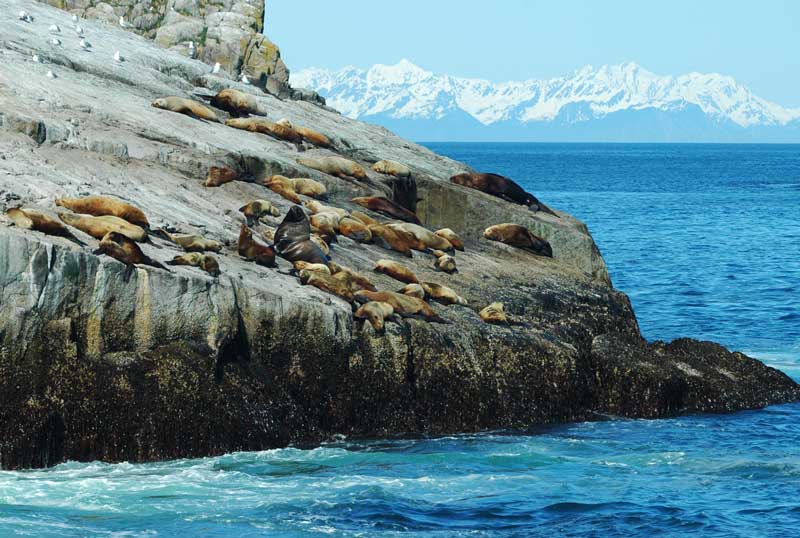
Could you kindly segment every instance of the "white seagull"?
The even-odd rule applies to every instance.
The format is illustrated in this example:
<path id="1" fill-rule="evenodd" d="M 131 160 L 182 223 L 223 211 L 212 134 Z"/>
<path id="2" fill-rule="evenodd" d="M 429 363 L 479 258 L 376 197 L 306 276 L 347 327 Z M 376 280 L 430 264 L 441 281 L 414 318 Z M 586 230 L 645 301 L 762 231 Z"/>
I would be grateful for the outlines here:
<path id="1" fill-rule="evenodd" d="M 54 37 L 52 39 L 51 37 L 50 43 L 55 46 L 57 46 L 61 44 L 61 41 L 58 39 Z"/>
<path id="2" fill-rule="evenodd" d="M 78 36 L 83 36 L 84 34 L 84 32 L 81 26 L 76 26 L 75 31 Z"/>
<path id="3" fill-rule="evenodd" d="M 122 62 L 123 60 L 123 58 L 121 56 L 120 51 L 116 51 L 113 57 L 116 62 Z"/>
<path id="4" fill-rule="evenodd" d="M 52 70 L 48 70 L 47 74 L 45 75 L 49 78 L 53 79 L 57 78 L 55 74 Z"/>
<path id="5" fill-rule="evenodd" d="M 91 48 L 91 44 L 84 39 L 81 39 L 79 43 L 79 45 L 82 49 L 87 50 L 90 48 Z"/>
<path id="6" fill-rule="evenodd" d="M 216 74 L 220 72 L 221 66 L 219 62 L 216 62 L 212 70 L 212 73 Z"/>
<path id="7" fill-rule="evenodd" d="M 60 33 L 60 27 L 54 24 L 49 27 L 49 31 L 52 33 Z"/>

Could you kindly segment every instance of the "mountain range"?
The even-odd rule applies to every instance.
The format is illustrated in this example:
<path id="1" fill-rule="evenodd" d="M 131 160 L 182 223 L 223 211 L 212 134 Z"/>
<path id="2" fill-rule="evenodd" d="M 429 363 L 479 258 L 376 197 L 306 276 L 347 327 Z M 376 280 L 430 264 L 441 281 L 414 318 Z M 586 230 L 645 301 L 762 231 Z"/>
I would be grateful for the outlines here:
<path id="1" fill-rule="evenodd" d="M 394 65 L 375 65 L 367 70 L 349 66 L 337 71 L 313 68 L 301 70 L 291 76 L 291 85 L 315 90 L 327 99 L 328 104 L 348 117 L 382 125 L 405 137 L 425 141 L 579 141 L 618 142 L 800 142 L 800 108 L 787 108 L 758 97 L 730 76 L 695 72 L 676 76 L 655 74 L 632 62 L 595 68 L 587 66 L 558 78 L 495 83 L 480 79 L 463 78 L 427 71 L 405 59 Z"/>

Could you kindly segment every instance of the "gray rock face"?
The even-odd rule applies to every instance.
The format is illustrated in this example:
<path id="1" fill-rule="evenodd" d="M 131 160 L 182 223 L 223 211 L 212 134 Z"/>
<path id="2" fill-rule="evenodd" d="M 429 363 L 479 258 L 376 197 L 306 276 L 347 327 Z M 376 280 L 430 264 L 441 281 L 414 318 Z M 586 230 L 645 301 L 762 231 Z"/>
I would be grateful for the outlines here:
<path id="1" fill-rule="evenodd" d="M 224 242 L 219 280 L 191 267 L 129 268 L 112 259 L 92 254 L 98 242 L 76 230 L 85 247 L 61 238 L 16 228 L 0 217 L 0 467 L 9 468 L 50 465 L 66 460 L 142 461 L 318 442 L 337 434 L 367 436 L 420 432 L 433 434 L 589 419 L 605 413 L 633 417 L 661 417 L 689 411 L 727 411 L 798 399 L 800 390 L 787 376 L 745 356 L 709 343 L 681 340 L 668 344 L 643 342 L 628 298 L 612 287 L 604 262 L 585 225 L 565 213 L 556 219 L 450 183 L 447 178 L 467 167 L 400 138 L 379 127 L 359 123 L 311 103 L 283 100 L 210 73 L 210 66 L 111 25 L 88 21 L 84 25 L 91 52 L 80 49 L 77 37 L 65 36 L 60 47 L 49 46 L 48 25 L 70 28 L 69 14 L 31 1 L 7 0 L 0 21 L 0 211 L 19 205 L 55 214 L 54 198 L 90 194 L 114 195 L 142 207 L 154 227 L 168 226 Z M 292 204 L 257 183 L 273 174 L 316 178 L 328 187 L 328 204 L 355 210 L 351 197 L 391 193 L 390 179 L 373 172 L 362 182 L 342 180 L 298 165 L 299 155 L 346 154 L 366 167 L 383 158 L 408 164 L 419 184 L 419 217 L 429 228 L 450 227 L 466 239 L 466 251 L 457 253 L 458 274 L 434 272 L 432 256 L 416 252 L 412 259 L 340 236 L 331 251 L 334 260 L 368 275 L 381 290 L 398 290 L 403 284 L 370 270 L 380 257 L 405 263 L 424 280 L 449 285 L 468 301 L 468 306 L 432 306 L 447 323 L 433 324 L 414 319 L 388 324 L 384 335 L 353 319 L 351 305 L 314 287 L 302 286 L 283 259 L 276 270 L 246 262 L 236 254 L 235 242 L 243 219 L 237 208 L 256 197 L 271 200 L 284 215 Z M 298 145 L 151 107 L 153 98 L 228 88 L 251 92 L 272 121 L 283 117 L 329 136 L 335 150 Z M 481 238 L 484 227 L 501 222 L 523 223 L 551 243 L 555 258 L 543 258 Z M 250 179 L 209 189 L 201 186 L 210 165 L 231 165 Z M 501 326 L 483 324 L 477 311 L 498 300 L 520 324 Z M 162 263 L 182 252 L 154 236 L 142 250 Z M 7 15 L 23 9 L 35 16 L 33 25 Z M 125 61 L 112 60 L 118 49 Z"/>

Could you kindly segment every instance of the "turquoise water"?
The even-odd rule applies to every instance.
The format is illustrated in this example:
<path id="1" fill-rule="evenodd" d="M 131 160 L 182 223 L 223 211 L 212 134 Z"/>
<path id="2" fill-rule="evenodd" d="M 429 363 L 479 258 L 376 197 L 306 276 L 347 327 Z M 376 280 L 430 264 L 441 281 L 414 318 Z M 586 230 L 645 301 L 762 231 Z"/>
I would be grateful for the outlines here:
<path id="1" fill-rule="evenodd" d="M 431 439 L 337 442 L 312 450 L 287 449 L 144 465 L 66 464 L 44 471 L 0 472 L 0 536 L 73 537 L 223 537 L 422 536 L 445 537 L 616 536 L 790 537 L 800 535 L 800 405 L 792 404 L 728 415 L 702 415 L 655 421 L 612 420 L 514 432 L 499 432 Z M 750 146 L 430 144 L 436 150 L 476 166 L 514 177 L 548 204 L 571 212 L 588 223 L 608 263 L 615 285 L 630 294 L 646 337 L 653 339 L 683 335 L 714 339 L 734 348 L 747 350 L 800 380 L 800 146 Z"/>

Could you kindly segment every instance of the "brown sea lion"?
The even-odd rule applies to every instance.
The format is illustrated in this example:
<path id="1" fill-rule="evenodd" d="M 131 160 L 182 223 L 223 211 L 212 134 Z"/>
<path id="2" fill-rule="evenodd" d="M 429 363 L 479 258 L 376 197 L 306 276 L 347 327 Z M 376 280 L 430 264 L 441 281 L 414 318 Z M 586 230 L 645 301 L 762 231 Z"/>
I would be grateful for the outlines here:
<path id="1" fill-rule="evenodd" d="M 333 278 L 332 276 L 319 272 L 303 270 L 299 272 L 299 277 L 302 284 L 314 286 L 321 290 L 335 295 L 349 302 L 353 302 L 354 298 L 353 292 L 345 281 Z"/>
<path id="2" fill-rule="evenodd" d="M 399 290 L 399 293 L 421 299 L 424 299 L 426 294 L 424 288 L 420 284 L 416 283 L 412 283 L 405 286 L 405 287 Z"/>
<path id="3" fill-rule="evenodd" d="M 79 244 L 84 245 L 68 229 L 62 222 L 50 216 L 35 210 L 18 208 L 10 208 L 5 213 L 18 228 L 34 230 L 49 235 L 59 236 L 67 238 Z"/>
<path id="4" fill-rule="evenodd" d="M 252 230 L 244 224 L 241 224 L 240 233 L 238 243 L 238 252 L 240 256 L 250 261 L 255 261 L 256 264 L 268 267 L 273 267 L 276 265 L 275 260 L 275 252 L 273 248 L 263 243 L 253 236 Z"/>
<path id="5" fill-rule="evenodd" d="M 318 213 L 312 215 L 309 220 L 312 227 L 316 228 L 318 230 L 325 236 L 331 237 L 339 233 L 339 223 L 340 219 L 336 214 L 330 213 Z"/>
<path id="6" fill-rule="evenodd" d="M 556 213 L 541 202 L 537 198 L 520 187 L 517 183 L 510 179 L 500 175 L 491 173 L 463 173 L 452 176 L 450 179 L 452 183 L 475 189 L 506 200 L 515 203 L 528 206 L 534 211 L 542 211 L 558 217 Z"/>
<path id="7" fill-rule="evenodd" d="M 280 212 L 269 200 L 257 199 L 239 208 L 239 212 L 244 214 L 248 226 L 253 226 L 258 223 L 261 217 L 268 215 L 275 217 L 280 216 Z"/>
<path id="8" fill-rule="evenodd" d="M 455 249 L 460 251 L 464 251 L 464 245 L 463 241 L 452 229 L 448 228 L 444 228 L 439 230 L 435 232 L 435 235 L 442 237 L 448 241 Z"/>
<path id="9" fill-rule="evenodd" d="M 293 206 L 275 232 L 275 250 L 281 257 L 291 262 L 302 261 L 313 263 L 328 264 L 329 258 L 310 237 L 311 229 L 309 221 L 302 209 L 298 206 Z"/>
<path id="10" fill-rule="evenodd" d="M 482 309 L 479 314 L 482 320 L 487 323 L 496 324 L 508 324 L 509 322 L 504 310 L 504 305 L 499 302 L 495 302 Z"/>
<path id="11" fill-rule="evenodd" d="M 345 278 L 339 275 L 346 275 L 346 280 L 350 281 L 351 288 L 355 291 L 360 290 L 377 291 L 377 289 L 370 280 L 352 269 L 338 264 L 332 261 L 330 261 L 328 265 L 335 278 Z"/>
<path id="12" fill-rule="evenodd" d="M 363 179 L 367 178 L 367 174 L 361 166 L 353 161 L 339 156 L 327 156 L 323 157 L 300 157 L 295 160 L 300 164 L 336 177 L 345 178 L 352 177 L 358 179 Z"/>
<path id="13" fill-rule="evenodd" d="M 210 99 L 210 104 L 215 107 L 228 112 L 233 118 L 243 117 L 251 114 L 256 115 L 265 115 L 259 108 L 258 103 L 254 96 L 235 89 L 230 88 L 222 90 Z"/>
<path id="14" fill-rule="evenodd" d="M 285 126 L 277 124 L 264 118 L 251 118 L 233 118 L 226 121 L 225 125 L 234 128 L 268 135 L 275 138 L 295 143 L 302 142 L 302 137 L 295 131 Z"/>
<path id="15" fill-rule="evenodd" d="M 59 218 L 68 225 L 78 229 L 97 239 L 102 239 L 110 232 L 118 232 L 137 242 L 147 242 L 147 234 L 144 229 L 125 220 L 111 215 L 99 216 L 94 216 L 85 214 L 63 213 L 59 213 Z"/>
<path id="16" fill-rule="evenodd" d="M 368 225 L 369 230 L 372 235 L 373 243 L 383 247 L 403 254 L 408 257 L 412 257 L 410 242 L 411 237 L 407 234 L 402 234 L 386 226 L 379 224 Z"/>
<path id="17" fill-rule="evenodd" d="M 456 304 L 463 305 L 467 305 L 467 301 L 461 297 L 453 290 L 449 287 L 430 282 L 421 282 L 420 285 L 426 296 L 442 304 L 449 305 Z"/>
<path id="18" fill-rule="evenodd" d="M 373 292 L 365 290 L 355 292 L 354 296 L 356 301 L 363 304 L 372 301 L 389 303 L 396 313 L 404 317 L 421 317 L 429 321 L 438 322 L 445 322 L 424 300 L 394 292 L 381 291 L 377 292 Z"/>
<path id="19" fill-rule="evenodd" d="M 387 226 L 396 230 L 401 230 L 414 236 L 426 248 L 447 251 L 454 251 L 453 245 L 446 239 L 417 224 L 409 223 L 392 223 Z"/>
<path id="20" fill-rule="evenodd" d="M 344 217 L 338 221 L 338 230 L 341 235 L 348 237 L 358 242 L 365 243 L 370 243 L 372 240 L 372 235 L 368 227 L 360 221 L 350 217 Z"/>
<path id="21" fill-rule="evenodd" d="M 397 177 L 405 178 L 411 176 L 411 171 L 409 167 L 396 161 L 388 160 L 381 160 L 372 165 L 371 169 L 376 172 Z"/>
<path id="22" fill-rule="evenodd" d="M 327 190 L 324 184 L 309 178 L 291 178 L 291 183 L 296 193 L 315 198 L 319 198 L 323 197 L 327 194 Z"/>
<path id="23" fill-rule="evenodd" d="M 187 115 L 196 118 L 213 122 L 221 123 L 214 111 L 199 102 L 179 97 L 173 96 L 155 99 L 152 103 L 153 107 Z"/>
<path id="24" fill-rule="evenodd" d="M 375 224 L 380 224 L 378 221 L 359 211 L 355 210 L 350 213 L 351 217 L 359 221 L 368 226 Z"/>
<path id="25" fill-rule="evenodd" d="M 294 186 L 290 179 L 279 175 L 273 175 L 263 184 L 269 189 L 295 204 L 300 204 L 302 201 L 298 194 L 294 189 Z"/>
<path id="26" fill-rule="evenodd" d="M 444 253 L 442 255 L 437 257 L 435 264 L 435 269 L 446 273 L 451 274 L 457 272 L 456 262 L 454 257 Z"/>
<path id="27" fill-rule="evenodd" d="M 55 204 L 58 206 L 64 207 L 77 213 L 95 216 L 114 216 L 147 230 L 150 226 L 149 222 L 143 211 L 136 206 L 112 197 L 94 195 L 80 198 L 62 198 L 56 199 Z"/>
<path id="28" fill-rule="evenodd" d="M 487 239 L 504 243 L 512 246 L 531 251 L 536 254 L 549 257 L 553 257 L 553 253 L 552 248 L 548 241 L 531 233 L 526 227 L 514 224 L 505 223 L 492 226 L 486 229 L 483 236 Z"/>
<path id="29" fill-rule="evenodd" d="M 217 277 L 222 273 L 217 259 L 212 255 L 205 254 L 198 252 L 190 252 L 176 257 L 175 257 L 167 264 L 172 265 L 178 265 L 198 267 L 215 277 Z"/>
<path id="30" fill-rule="evenodd" d="M 353 315 L 355 319 L 367 319 L 375 331 L 379 333 L 384 332 L 385 320 L 394 314 L 394 309 L 390 303 L 374 301 L 370 301 L 360 306 Z"/>
<path id="31" fill-rule="evenodd" d="M 347 210 L 340 208 L 323 204 L 316 200 L 309 200 L 303 203 L 305 208 L 309 210 L 312 214 L 325 213 L 333 213 L 337 215 L 341 218 L 348 216 L 350 214 Z"/>
<path id="32" fill-rule="evenodd" d="M 311 263 L 304 261 L 300 260 L 293 263 L 294 270 L 297 272 L 304 270 L 322 272 L 328 275 L 332 275 L 331 269 L 327 265 L 318 263 Z"/>
<path id="33" fill-rule="evenodd" d="M 399 220 L 416 224 L 421 224 L 417 216 L 409 210 L 384 197 L 378 196 L 372 196 L 368 197 L 360 197 L 350 200 L 354 203 L 371 210 Z"/>
<path id="34" fill-rule="evenodd" d="M 419 279 L 411 270 L 403 265 L 391 260 L 381 259 L 376 264 L 373 270 L 376 272 L 382 273 L 394 279 L 408 284 L 411 283 L 419 283 Z"/>
<path id="35" fill-rule="evenodd" d="M 275 122 L 281 125 L 294 129 L 296 131 L 308 142 L 319 147 L 327 148 L 331 146 L 330 140 L 324 135 L 309 128 L 293 124 L 290 120 L 283 118 Z"/>
<path id="36" fill-rule="evenodd" d="M 208 170 L 206 181 L 202 184 L 206 187 L 218 187 L 220 186 L 238 179 L 238 173 L 232 169 L 227 167 L 221 167 L 213 166 Z"/>
<path id="37" fill-rule="evenodd" d="M 413 213 L 417 212 L 417 203 L 421 200 L 418 196 L 418 189 L 416 179 L 411 176 L 406 177 L 397 177 L 393 179 L 391 183 L 392 193 L 392 200 L 399 205 L 407 209 Z"/>
<path id="38" fill-rule="evenodd" d="M 180 246 L 185 250 L 189 252 L 202 252 L 206 251 L 219 252 L 222 250 L 222 245 L 219 241 L 208 239 L 196 234 L 171 234 L 165 230 L 161 229 L 155 229 L 153 233 Z"/>
<path id="39" fill-rule="evenodd" d="M 162 264 L 145 255 L 137 243 L 125 235 L 117 232 L 111 231 L 104 236 L 100 241 L 98 248 L 93 253 L 96 255 L 105 254 L 127 265 L 147 265 L 166 270 L 166 267 Z"/>

